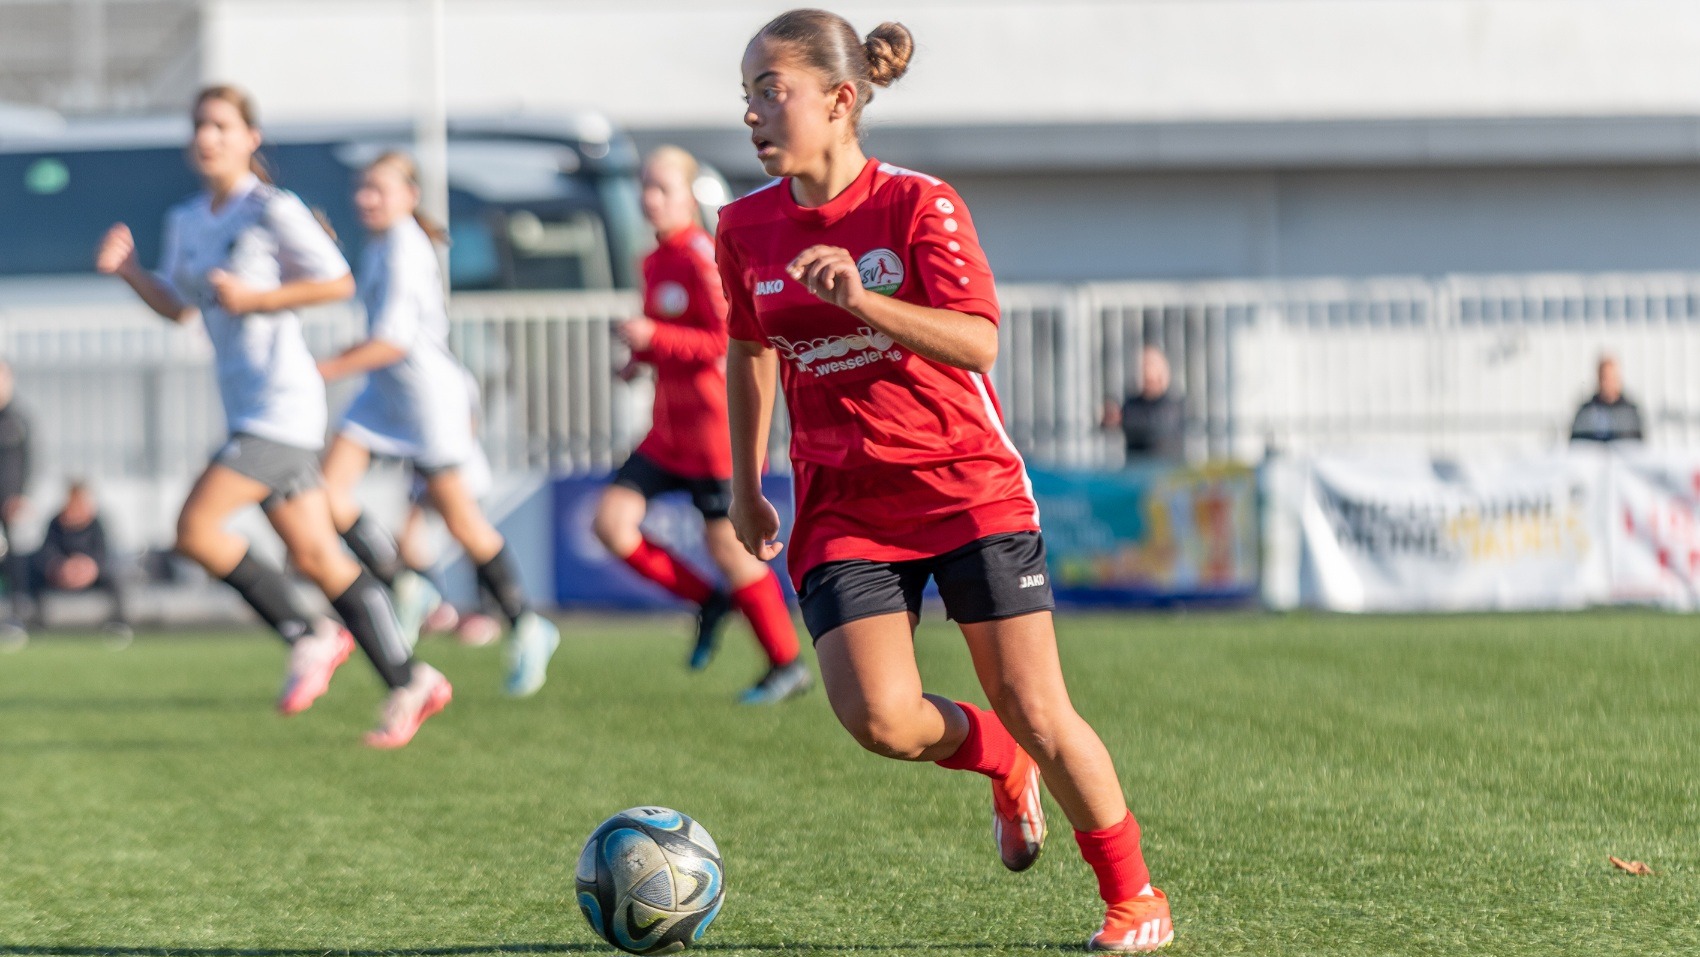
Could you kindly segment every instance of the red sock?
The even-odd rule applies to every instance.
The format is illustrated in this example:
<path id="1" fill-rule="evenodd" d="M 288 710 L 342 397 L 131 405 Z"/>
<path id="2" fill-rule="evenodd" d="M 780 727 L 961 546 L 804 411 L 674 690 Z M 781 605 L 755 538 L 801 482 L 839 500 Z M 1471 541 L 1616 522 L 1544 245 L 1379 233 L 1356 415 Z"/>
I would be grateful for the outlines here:
<path id="1" fill-rule="evenodd" d="M 998 780 L 1007 777 L 1014 766 L 1019 747 L 995 713 L 980 709 L 971 704 L 956 701 L 969 723 L 968 733 L 958 750 L 950 756 L 935 762 L 940 766 L 950 769 L 973 771 Z"/>
<path id="2" fill-rule="evenodd" d="M 634 570 L 679 597 L 700 605 L 707 601 L 713 592 L 712 587 L 687 566 L 663 548 L 654 544 L 645 537 L 632 553 L 623 559 Z"/>
<path id="3" fill-rule="evenodd" d="M 1150 878 L 1140 847 L 1140 828 L 1130 811 L 1122 822 L 1109 828 L 1093 832 L 1076 831 L 1075 836 L 1083 858 L 1096 873 L 1101 896 L 1110 905 L 1135 897 L 1149 888 Z"/>
<path id="4" fill-rule="evenodd" d="M 733 592 L 732 598 L 735 605 L 749 621 L 757 639 L 773 666 L 783 666 L 795 661 L 799 654 L 799 643 L 785 598 L 776 574 L 770 569 L 764 577 Z"/>

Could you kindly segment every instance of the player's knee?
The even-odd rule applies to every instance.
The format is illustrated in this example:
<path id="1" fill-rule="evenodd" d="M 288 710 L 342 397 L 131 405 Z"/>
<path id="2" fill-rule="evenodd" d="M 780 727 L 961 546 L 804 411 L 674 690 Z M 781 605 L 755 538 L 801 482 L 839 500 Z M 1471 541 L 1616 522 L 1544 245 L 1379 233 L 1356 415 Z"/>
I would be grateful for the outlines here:
<path id="1" fill-rule="evenodd" d="M 174 550 L 185 557 L 199 561 L 206 551 L 205 545 L 208 534 L 208 524 L 197 516 L 185 512 L 178 517 L 173 546 Z"/>
<path id="2" fill-rule="evenodd" d="M 879 755 L 900 760 L 917 760 L 928 745 L 918 732 L 915 721 L 906 711 L 892 708 L 871 708 L 852 715 L 840 715 L 840 721 L 863 749 Z"/>
<path id="3" fill-rule="evenodd" d="M 636 548 L 641 536 L 639 528 L 617 509 L 603 507 L 598 509 L 593 521 L 593 530 L 599 540 L 611 551 L 618 555 L 626 555 Z"/>
<path id="4" fill-rule="evenodd" d="M 707 544 L 710 556 L 715 565 L 726 572 L 739 571 L 748 571 L 743 567 L 754 559 L 735 538 L 725 539 L 716 537 L 708 540 Z"/>
<path id="5" fill-rule="evenodd" d="M 992 695 L 994 709 L 1010 733 L 1029 753 L 1054 754 L 1059 751 L 1059 743 L 1067 734 L 1070 727 L 1079 720 L 1071 708 L 1026 700 L 1016 694 Z"/>
<path id="6" fill-rule="evenodd" d="M 293 549 L 290 555 L 292 563 L 301 574 L 316 582 L 329 576 L 343 557 L 341 551 L 332 543 L 326 542 Z"/>

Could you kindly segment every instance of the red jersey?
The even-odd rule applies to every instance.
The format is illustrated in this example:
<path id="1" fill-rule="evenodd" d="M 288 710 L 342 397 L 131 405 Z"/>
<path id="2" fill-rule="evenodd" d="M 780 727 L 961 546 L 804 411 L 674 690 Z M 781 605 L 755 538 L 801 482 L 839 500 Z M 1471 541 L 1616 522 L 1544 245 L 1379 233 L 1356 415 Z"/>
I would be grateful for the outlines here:
<path id="1" fill-rule="evenodd" d="M 721 210 L 716 259 L 729 297 L 729 335 L 776 348 L 793 432 L 791 450 L 798 508 L 787 563 L 796 584 L 818 563 L 848 559 L 896 561 L 935 556 L 990 535 L 1038 529 L 1038 518 L 1023 462 L 1003 429 L 998 402 L 984 376 L 920 357 L 842 310 L 819 299 L 785 273 L 785 267 L 808 246 L 824 244 L 845 248 L 856 258 L 865 288 L 911 303 L 998 320 L 993 278 L 964 203 L 951 187 L 935 178 L 870 160 L 853 184 L 823 207 L 798 206 L 785 179 L 755 192 Z"/>
<path id="2" fill-rule="evenodd" d="M 657 323 L 649 348 L 634 353 L 634 358 L 655 366 L 656 382 L 652 429 L 635 450 L 663 468 L 685 478 L 730 479 L 732 472 L 726 398 L 725 357 L 727 347 L 726 302 L 715 266 L 713 240 L 699 225 L 693 225 L 663 237 L 642 263 L 644 315 Z"/>

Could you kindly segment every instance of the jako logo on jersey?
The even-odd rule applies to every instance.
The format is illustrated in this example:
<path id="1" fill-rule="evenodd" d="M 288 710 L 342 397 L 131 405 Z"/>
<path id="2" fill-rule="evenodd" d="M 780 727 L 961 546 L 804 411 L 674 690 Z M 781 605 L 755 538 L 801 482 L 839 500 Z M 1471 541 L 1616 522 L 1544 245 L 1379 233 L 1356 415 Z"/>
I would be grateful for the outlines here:
<path id="1" fill-rule="evenodd" d="M 781 337 L 770 337 L 769 341 L 784 358 L 794 362 L 801 371 L 811 372 L 820 377 L 865 366 L 883 359 L 902 361 L 902 351 L 893 348 L 895 342 L 891 337 L 866 327 L 860 327 L 855 334 L 847 336 L 834 336 L 794 343 Z"/>
<path id="2" fill-rule="evenodd" d="M 870 291 L 883 295 L 892 296 L 902 284 L 904 279 L 904 267 L 902 261 L 891 249 L 879 248 L 863 254 L 857 261 L 858 268 L 863 286 Z"/>
<path id="3" fill-rule="evenodd" d="M 754 288 L 754 296 L 765 296 L 779 293 L 784 288 L 784 282 L 781 278 L 772 280 L 757 282 Z"/>
<path id="4" fill-rule="evenodd" d="M 1019 588 L 1024 589 L 1043 586 L 1046 580 L 1045 575 L 1041 574 L 1022 575 L 1019 580 Z"/>
<path id="5" fill-rule="evenodd" d="M 668 281 L 657 285 L 655 292 L 656 307 L 662 316 L 677 317 L 685 312 L 689 304 L 689 295 L 685 287 L 676 282 Z"/>

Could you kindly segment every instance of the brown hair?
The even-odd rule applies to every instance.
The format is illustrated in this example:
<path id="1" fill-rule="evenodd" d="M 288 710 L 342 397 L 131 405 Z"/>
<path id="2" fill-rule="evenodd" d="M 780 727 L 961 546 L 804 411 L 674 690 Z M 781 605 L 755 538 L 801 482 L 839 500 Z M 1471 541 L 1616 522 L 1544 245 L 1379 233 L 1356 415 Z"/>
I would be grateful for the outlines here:
<path id="1" fill-rule="evenodd" d="M 887 87 L 904 75 L 914 52 L 914 40 L 909 30 L 900 23 L 886 21 L 872 30 L 865 40 L 859 39 L 853 27 L 841 16 L 821 9 L 795 9 L 774 18 L 759 31 L 755 38 L 765 37 L 791 46 L 804 63 L 820 75 L 829 89 L 847 81 L 853 83 L 857 92 L 857 103 L 850 123 L 858 125 L 862 109 L 873 97 L 873 87 Z"/>
<path id="2" fill-rule="evenodd" d="M 400 174 L 404 181 L 416 189 L 420 188 L 417 165 L 409 155 L 399 151 L 391 150 L 381 154 L 365 166 L 365 172 L 370 172 L 382 166 L 388 167 Z M 412 212 L 413 219 L 433 242 L 448 245 L 448 232 L 443 226 L 424 214 L 416 207 Z"/>
<path id="3" fill-rule="evenodd" d="M 223 101 L 237 110 L 245 125 L 252 129 L 260 129 L 257 114 L 251 97 L 244 91 L 232 85 L 217 84 L 204 87 L 197 93 L 191 113 L 191 121 L 202 105 L 211 100 Z M 269 184 L 274 182 L 269 170 L 262 156 L 256 152 L 250 159 L 250 169 L 261 181 Z"/>

